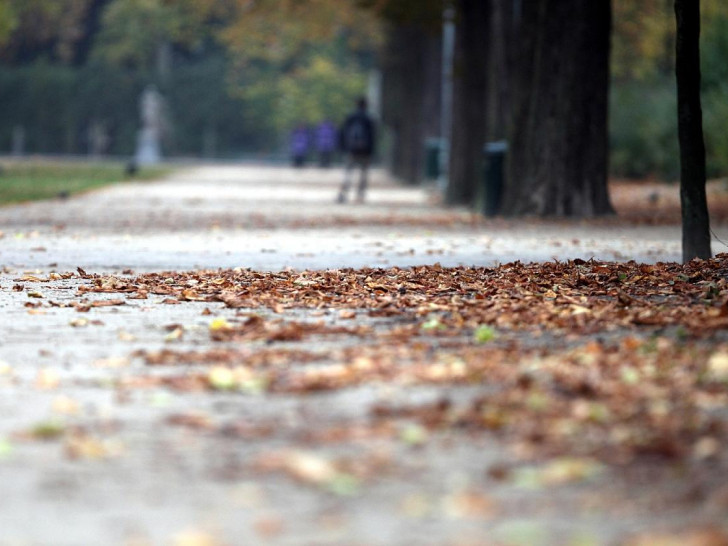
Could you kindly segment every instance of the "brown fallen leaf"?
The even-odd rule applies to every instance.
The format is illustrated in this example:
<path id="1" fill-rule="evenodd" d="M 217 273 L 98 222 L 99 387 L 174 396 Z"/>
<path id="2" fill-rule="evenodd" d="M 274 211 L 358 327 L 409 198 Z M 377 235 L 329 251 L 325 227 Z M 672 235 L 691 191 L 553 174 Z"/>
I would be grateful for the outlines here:
<path id="1" fill-rule="evenodd" d="M 181 414 L 175 414 L 171 415 L 166 418 L 166 423 L 171 425 L 198 430 L 208 430 L 213 428 L 213 423 L 209 415 L 201 413 L 185 413 Z"/>
<path id="2" fill-rule="evenodd" d="M 697 530 L 674 533 L 647 533 L 626 541 L 622 546 L 728 546 L 728 534 L 721 530 L 716 528 L 706 528 Z"/>

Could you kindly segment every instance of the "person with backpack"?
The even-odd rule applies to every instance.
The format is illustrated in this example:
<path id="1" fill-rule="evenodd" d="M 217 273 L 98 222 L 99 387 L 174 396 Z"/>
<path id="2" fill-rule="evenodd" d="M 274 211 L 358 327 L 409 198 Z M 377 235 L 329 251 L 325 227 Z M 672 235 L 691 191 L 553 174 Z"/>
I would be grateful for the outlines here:
<path id="1" fill-rule="evenodd" d="M 347 117 L 340 131 L 340 147 L 346 155 L 346 163 L 344 180 L 337 198 L 337 203 L 346 203 L 352 180 L 352 173 L 356 167 L 360 169 L 359 185 L 357 189 L 357 202 L 362 203 L 367 189 L 367 179 L 369 166 L 374 152 L 375 144 L 375 130 L 374 123 L 367 111 L 368 107 L 366 98 L 362 97 L 357 102 L 357 109 Z"/>

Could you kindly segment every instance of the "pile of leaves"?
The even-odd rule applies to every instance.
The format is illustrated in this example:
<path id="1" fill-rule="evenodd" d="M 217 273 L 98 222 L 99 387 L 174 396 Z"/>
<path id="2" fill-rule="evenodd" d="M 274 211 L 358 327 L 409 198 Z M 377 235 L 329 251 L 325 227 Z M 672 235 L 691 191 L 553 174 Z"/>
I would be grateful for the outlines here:
<path id="1" fill-rule="evenodd" d="M 494 268 L 445 268 L 438 265 L 404 268 L 262 273 L 243 269 L 181 273 L 152 273 L 130 278 L 87 276 L 91 283 L 80 288 L 79 293 L 121 293 L 132 299 L 145 299 L 152 295 L 165 297 L 165 303 L 178 303 L 187 301 L 220 302 L 233 309 L 268 309 L 280 314 L 292 309 L 334 309 L 361 312 L 373 317 L 392 316 L 407 319 L 429 317 L 438 320 L 429 324 L 442 335 L 460 334 L 465 329 L 476 329 L 483 325 L 512 330 L 548 331 L 581 335 L 637 326 L 682 327 L 695 336 L 728 328 L 727 254 L 713 260 L 692 262 L 686 265 L 670 264 L 643 265 L 632 262 L 622 264 L 577 260 L 565 263 L 523 264 L 517 262 Z"/>
<path id="2" fill-rule="evenodd" d="M 426 429 L 499 434 L 524 458 L 573 455 L 620 463 L 645 455 L 700 460 L 719 459 L 728 441 L 728 286 L 728 256 L 722 254 L 715 259 L 682 265 L 590 262 L 531 264 L 512 263 L 492 268 L 428 267 L 262 273 L 243 269 L 114 277 L 87 275 L 79 295 L 121 294 L 128 299 L 156 298 L 164 304 L 203 303 L 205 315 L 216 301 L 230 316 L 211 319 L 208 339 L 222 348 L 202 352 L 166 351 L 139 354 L 152 366 L 200 365 L 177 375 L 156 374 L 132 380 L 129 386 L 162 385 L 181 390 L 214 390 L 300 394 L 382 384 L 457 386 L 475 387 L 475 396 L 459 396 L 448 390 L 434 403 L 399 406 L 379 405 L 370 409 L 370 424 L 378 430 L 398 430 L 395 423 L 414 422 Z"/>

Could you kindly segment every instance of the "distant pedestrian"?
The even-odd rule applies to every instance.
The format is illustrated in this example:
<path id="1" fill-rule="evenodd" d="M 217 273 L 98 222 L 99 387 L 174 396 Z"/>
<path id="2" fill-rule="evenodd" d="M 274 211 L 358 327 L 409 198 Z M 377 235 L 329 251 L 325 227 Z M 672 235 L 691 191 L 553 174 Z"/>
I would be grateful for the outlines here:
<path id="1" fill-rule="evenodd" d="M 294 167 L 301 167 L 305 164 L 307 155 L 309 151 L 310 141 L 310 137 L 308 129 L 304 125 L 300 125 L 292 131 L 290 138 L 290 150 L 292 163 Z"/>
<path id="2" fill-rule="evenodd" d="M 347 117 L 340 131 L 340 146 L 346 155 L 346 164 L 343 184 L 337 198 L 337 202 L 342 203 L 346 202 L 351 184 L 352 173 L 355 168 L 360 168 L 360 177 L 357 192 L 357 202 L 363 202 L 367 191 L 368 171 L 375 147 L 375 131 L 374 122 L 367 112 L 368 107 L 366 98 L 361 97 L 357 102 L 357 109 Z"/>
<path id="3" fill-rule="evenodd" d="M 337 129 L 331 121 L 326 120 L 321 122 L 316 129 L 316 145 L 319 161 L 319 166 L 326 168 L 330 166 L 337 144 Z"/>

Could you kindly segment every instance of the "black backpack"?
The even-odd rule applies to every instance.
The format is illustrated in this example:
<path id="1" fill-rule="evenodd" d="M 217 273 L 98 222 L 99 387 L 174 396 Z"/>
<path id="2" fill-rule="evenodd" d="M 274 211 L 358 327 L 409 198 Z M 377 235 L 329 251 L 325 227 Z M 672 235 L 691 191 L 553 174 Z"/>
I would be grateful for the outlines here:
<path id="1" fill-rule="evenodd" d="M 344 143 L 346 151 L 353 153 L 370 153 L 372 146 L 371 127 L 367 118 L 360 115 L 351 117 L 344 129 Z"/>

